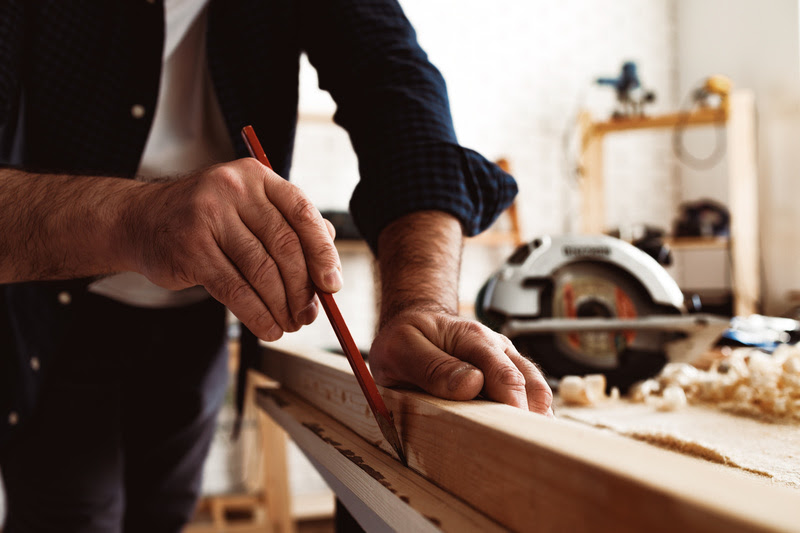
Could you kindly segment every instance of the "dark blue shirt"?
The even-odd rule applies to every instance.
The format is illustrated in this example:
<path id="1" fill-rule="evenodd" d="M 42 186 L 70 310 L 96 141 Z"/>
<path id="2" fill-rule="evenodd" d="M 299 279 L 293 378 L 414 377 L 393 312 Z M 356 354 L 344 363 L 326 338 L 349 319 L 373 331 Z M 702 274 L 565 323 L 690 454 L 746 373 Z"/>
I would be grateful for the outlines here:
<path id="1" fill-rule="evenodd" d="M 433 209 L 450 213 L 459 219 L 467 236 L 484 230 L 509 205 L 517 192 L 515 180 L 475 152 L 458 145 L 453 128 L 444 80 L 417 43 L 415 33 L 395 0 L 211 0 L 208 13 L 207 56 L 211 77 L 237 156 L 248 155 L 239 135 L 242 126 L 252 123 L 277 173 L 289 176 L 297 115 L 299 58 L 304 51 L 318 72 L 320 87 L 330 92 L 338 107 L 333 119 L 347 130 L 359 161 L 360 179 L 349 204 L 356 224 L 373 251 L 380 231 L 391 221 L 410 212 Z M 152 121 L 158 92 L 164 29 L 163 0 L 78 1 L 48 0 L 4 0 L 0 5 L 0 164 L 34 171 L 133 177 L 138 167 Z M 0 437 L 11 411 L 22 420 L 30 410 L 57 332 L 68 326 L 68 312 L 57 298 L 64 291 L 82 290 L 82 282 L 74 281 L 5 286 L 0 302 L 0 372 Z M 131 112 L 134 106 L 144 107 L 145 114 Z"/>

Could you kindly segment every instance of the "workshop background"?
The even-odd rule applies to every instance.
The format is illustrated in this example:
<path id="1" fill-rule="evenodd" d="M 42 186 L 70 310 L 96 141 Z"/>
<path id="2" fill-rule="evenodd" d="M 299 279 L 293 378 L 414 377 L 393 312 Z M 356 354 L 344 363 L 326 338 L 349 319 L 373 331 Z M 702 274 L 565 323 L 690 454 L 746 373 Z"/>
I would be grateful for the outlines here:
<path id="1" fill-rule="evenodd" d="M 635 61 L 644 87 L 655 92 L 657 100 L 646 109 L 649 115 L 677 111 L 700 81 L 715 73 L 728 76 L 737 88 L 752 89 L 756 94 L 763 313 L 781 315 L 796 305 L 791 293 L 800 289 L 800 211 L 795 207 L 800 195 L 800 180 L 794 179 L 800 158 L 796 145 L 800 135 L 800 4 L 799 0 L 561 0 L 557 2 L 541 0 L 400 0 L 426 51 L 447 80 L 456 130 L 461 143 L 492 159 L 507 158 L 520 189 L 517 204 L 523 238 L 575 232 L 579 229 L 580 198 L 577 179 L 576 119 L 580 110 L 588 110 L 596 120 L 608 117 L 617 105 L 613 89 L 595 84 L 598 76 L 615 77 L 624 61 Z M 607 221 L 609 228 L 646 224 L 670 230 L 682 201 L 706 198 L 728 202 L 726 160 L 702 172 L 682 165 L 673 153 L 671 132 L 655 130 L 608 137 L 605 146 Z M 357 178 L 357 164 L 345 132 L 332 123 L 333 101 L 317 88 L 315 71 L 304 61 L 301 84 L 300 121 L 291 179 L 308 193 L 322 211 L 345 211 Z M 374 330 L 375 309 L 370 256 L 365 247 L 342 247 L 345 285 L 337 299 L 360 347 L 368 349 Z M 728 289 L 730 283 L 726 251 L 712 250 L 706 256 L 678 259 L 670 271 L 682 286 Z M 469 244 L 465 254 L 461 292 L 464 302 L 473 302 L 479 287 L 507 256 L 511 248 Z M 206 492 L 229 491 L 240 473 L 230 466 L 232 446 L 221 433 L 207 469 Z M 289 465 L 293 493 L 321 491 L 322 483 L 293 448 Z M 323 318 L 289 338 L 325 347 L 337 346 L 329 325 Z M 711 153 L 717 141 L 713 127 L 685 133 L 686 150 L 701 156 Z"/>
<path id="2" fill-rule="evenodd" d="M 761 313 L 782 315 L 800 303 L 792 300 L 792 291 L 800 289 L 800 214 L 794 207 L 800 195 L 800 181 L 793 179 L 800 157 L 795 145 L 800 133 L 800 1 L 776 0 L 765 3 L 752 0 L 570 0 L 555 2 L 520 0 L 460 0 L 457 5 L 448 0 L 400 0 L 422 44 L 447 81 L 455 126 L 460 142 L 494 160 L 506 158 L 520 187 L 517 205 L 523 239 L 579 231 L 581 202 L 576 169 L 578 162 L 577 118 L 580 111 L 589 111 L 595 120 L 606 120 L 617 107 L 615 91 L 595 84 L 598 77 L 616 77 L 624 61 L 636 61 L 643 87 L 656 93 L 656 101 L 645 109 L 652 116 L 685 109 L 693 91 L 710 75 L 721 74 L 731 78 L 735 88 L 753 90 L 756 96 L 762 301 Z M 606 220 L 608 228 L 628 228 L 647 224 L 671 232 L 682 202 L 706 199 L 728 204 L 728 167 L 725 155 L 709 169 L 696 170 L 681 163 L 674 153 L 671 128 L 610 135 L 604 140 Z M 352 187 L 357 183 L 357 162 L 344 132 L 330 120 L 335 108 L 329 96 L 317 88 L 315 71 L 305 62 L 302 71 L 300 117 L 292 180 L 305 189 L 322 211 L 346 211 Z M 371 283 L 371 259 L 364 246 L 340 246 L 346 288 L 336 296 L 359 346 L 368 350 L 374 332 L 375 304 Z M 730 258 L 727 249 L 674 251 L 674 264 L 668 270 L 683 288 L 731 295 Z M 464 252 L 460 296 L 467 313 L 485 279 L 505 261 L 513 246 L 468 243 Z M 699 158 L 713 157 L 719 138 L 714 127 L 686 129 L 683 140 L 684 149 Z M 294 494 L 311 494 L 323 485 L 312 469 L 305 467 L 297 449 L 291 448 L 290 474 Z M 295 342 L 336 348 L 338 342 L 326 321 L 320 320 L 290 337 Z"/>
<path id="3" fill-rule="evenodd" d="M 417 30 L 419 41 L 447 80 L 455 126 L 460 142 L 492 159 L 506 158 L 519 185 L 518 210 L 523 239 L 579 231 L 581 199 L 578 188 L 577 114 L 584 109 L 596 120 L 608 118 L 617 105 L 613 89 L 596 85 L 596 77 L 616 77 L 623 61 L 636 61 L 643 87 L 656 93 L 656 101 L 646 109 L 651 116 L 685 109 L 690 94 L 710 75 L 721 74 L 731 78 L 735 88 L 752 89 L 756 95 L 760 233 L 762 261 L 762 313 L 781 315 L 800 303 L 791 297 L 800 287 L 800 254 L 790 252 L 800 248 L 800 213 L 795 209 L 800 183 L 793 179 L 800 157 L 794 145 L 800 131 L 800 32 L 798 0 L 775 0 L 765 4 L 752 0 L 646 0 L 537 2 L 505 0 L 489 5 L 479 0 L 460 0 L 458 10 L 447 0 L 403 0 L 402 5 Z M 608 228 L 627 228 L 645 224 L 671 231 L 682 202 L 708 199 L 728 203 L 728 169 L 725 157 L 710 169 L 696 170 L 680 163 L 673 150 L 672 130 L 662 129 L 608 136 L 604 146 L 606 215 Z M 357 176 L 357 163 L 346 134 L 330 120 L 335 105 L 327 94 L 318 90 L 314 70 L 305 63 L 302 73 L 300 120 L 292 180 L 304 188 L 322 210 L 345 210 Z M 730 291 L 730 264 L 726 249 L 677 253 L 670 272 L 683 288 Z M 347 264 L 342 299 L 352 303 L 354 338 L 366 348 L 373 333 L 374 307 L 357 303 L 372 296 L 364 277 L 370 275 L 368 259 L 345 247 L 342 255 Z M 468 246 L 463 263 L 461 299 L 470 303 L 489 274 L 502 263 L 509 249 Z M 686 130 L 683 141 L 686 151 L 700 158 L 712 155 L 719 140 L 714 127 Z M 337 342 L 324 323 L 295 334 L 304 342 L 322 337 L 332 346 Z"/>

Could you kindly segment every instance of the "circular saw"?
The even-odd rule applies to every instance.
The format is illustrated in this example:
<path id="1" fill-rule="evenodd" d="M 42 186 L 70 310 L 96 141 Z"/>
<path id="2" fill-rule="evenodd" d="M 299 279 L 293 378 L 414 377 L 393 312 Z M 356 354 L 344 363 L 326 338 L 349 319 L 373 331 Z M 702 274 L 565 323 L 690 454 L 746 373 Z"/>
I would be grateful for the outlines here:
<path id="1" fill-rule="evenodd" d="M 519 350 L 539 364 L 549 378 L 560 378 L 568 374 L 605 373 L 609 387 L 615 386 L 624 391 L 634 383 L 657 374 L 668 361 L 690 361 L 713 345 L 730 323 L 727 319 L 705 314 L 686 315 L 683 295 L 675 281 L 652 257 L 625 241 L 602 235 L 573 235 L 569 236 L 544 236 L 519 247 L 481 289 L 476 306 L 476 314 L 483 323 L 509 337 Z"/>

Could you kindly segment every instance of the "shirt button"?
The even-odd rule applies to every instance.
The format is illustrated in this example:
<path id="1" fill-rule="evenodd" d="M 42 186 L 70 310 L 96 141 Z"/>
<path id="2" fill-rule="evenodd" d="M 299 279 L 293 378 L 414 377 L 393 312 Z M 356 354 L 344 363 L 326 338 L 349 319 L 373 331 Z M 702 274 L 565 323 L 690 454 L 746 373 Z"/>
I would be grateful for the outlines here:
<path id="1" fill-rule="evenodd" d="M 140 105 L 141 104 L 137 104 L 132 106 L 130 111 L 133 118 L 140 119 L 144 117 L 146 111 L 144 106 Z"/>
<path id="2" fill-rule="evenodd" d="M 68 291 L 63 291 L 59 293 L 57 297 L 59 302 L 60 303 L 65 306 L 70 304 L 71 302 L 71 295 Z"/>
<path id="3" fill-rule="evenodd" d="M 17 413 L 13 411 L 9 413 L 8 418 L 8 424 L 12 426 L 16 425 L 19 421 L 19 417 Z"/>
<path id="4" fill-rule="evenodd" d="M 33 371 L 38 371 L 40 368 L 40 362 L 38 358 L 33 356 L 30 360 L 30 365 Z"/>

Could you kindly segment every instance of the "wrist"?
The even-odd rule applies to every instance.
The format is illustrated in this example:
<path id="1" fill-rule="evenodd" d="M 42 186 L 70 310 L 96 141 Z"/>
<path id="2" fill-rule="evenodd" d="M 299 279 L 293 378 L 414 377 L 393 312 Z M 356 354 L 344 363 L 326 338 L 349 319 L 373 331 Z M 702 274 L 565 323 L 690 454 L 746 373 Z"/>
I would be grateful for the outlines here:
<path id="1" fill-rule="evenodd" d="M 110 212 L 111 221 L 105 245 L 113 264 L 113 268 L 115 272 L 130 271 L 143 273 L 143 267 L 145 263 L 144 243 L 148 241 L 147 237 L 149 220 L 148 213 L 152 215 L 152 211 L 156 208 L 156 192 L 163 186 L 127 180 L 126 187 L 114 195 Z"/>
<path id="2" fill-rule="evenodd" d="M 458 313 L 458 281 L 462 235 L 459 222 L 449 214 L 437 212 L 417 212 L 405 216 L 386 227 L 379 237 L 378 256 L 381 290 L 381 308 L 380 325 L 382 326 L 399 315 L 411 312 L 429 312 L 454 316 Z"/>
<path id="3" fill-rule="evenodd" d="M 457 316 L 457 308 L 439 301 L 426 298 L 413 298 L 415 299 L 399 300 L 385 304 L 381 306 L 379 325 L 379 329 L 383 328 L 386 324 L 398 317 L 407 314 L 429 313 L 446 315 L 451 316 Z"/>

